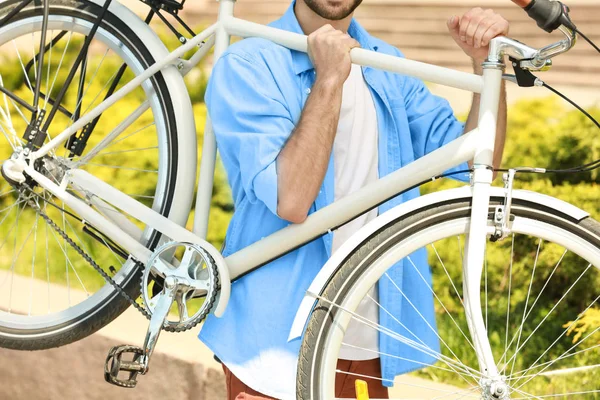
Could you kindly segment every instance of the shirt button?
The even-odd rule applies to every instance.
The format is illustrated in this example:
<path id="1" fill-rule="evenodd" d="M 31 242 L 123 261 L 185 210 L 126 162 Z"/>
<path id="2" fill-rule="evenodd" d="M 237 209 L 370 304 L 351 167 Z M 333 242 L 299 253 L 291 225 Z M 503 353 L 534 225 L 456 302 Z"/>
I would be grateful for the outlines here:
<path id="1" fill-rule="evenodd" d="M 305 92 L 307 95 L 311 93 L 311 89 L 310 88 L 306 88 L 305 91 Z"/>

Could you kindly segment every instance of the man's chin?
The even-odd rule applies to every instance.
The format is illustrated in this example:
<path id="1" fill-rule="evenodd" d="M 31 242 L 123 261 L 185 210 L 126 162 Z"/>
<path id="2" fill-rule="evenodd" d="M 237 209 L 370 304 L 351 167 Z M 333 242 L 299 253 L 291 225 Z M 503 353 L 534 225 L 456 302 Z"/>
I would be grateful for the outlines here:
<path id="1" fill-rule="evenodd" d="M 353 2 L 352 4 L 348 4 L 348 0 L 305 0 L 306 3 L 312 11 L 321 17 L 328 20 L 341 20 L 349 16 L 356 8 L 360 4 L 362 0 Z"/>

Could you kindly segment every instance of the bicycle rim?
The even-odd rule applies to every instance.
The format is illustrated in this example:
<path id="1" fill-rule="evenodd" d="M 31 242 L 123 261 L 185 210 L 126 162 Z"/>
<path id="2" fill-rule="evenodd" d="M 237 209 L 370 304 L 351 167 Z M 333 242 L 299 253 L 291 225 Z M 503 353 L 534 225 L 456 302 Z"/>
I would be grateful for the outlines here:
<path id="1" fill-rule="evenodd" d="M 462 264 L 457 262 L 464 247 L 464 235 L 468 227 L 470 208 L 468 204 L 458 204 L 419 214 L 396 224 L 403 225 L 397 234 L 371 244 L 372 252 L 364 252 L 353 263 L 351 257 L 332 280 L 324 292 L 309 323 L 301 351 L 308 361 L 300 361 L 298 375 L 298 394 L 301 399 L 334 398 L 334 383 L 337 375 L 348 375 L 335 370 L 341 345 L 348 349 L 344 333 L 350 323 L 366 326 L 403 343 L 406 347 L 426 354 L 437 361 L 432 365 L 412 363 L 413 370 L 428 367 L 410 376 L 396 378 L 389 398 L 492 398 L 485 388 L 487 378 L 481 374 L 462 306 Z M 597 384 L 600 373 L 600 323 L 593 323 L 600 310 L 598 301 L 600 276 L 600 255 L 598 222 L 585 221 L 586 229 L 580 229 L 580 225 L 517 205 L 514 210 L 515 218 L 511 224 L 513 235 L 501 242 L 488 243 L 481 292 L 486 324 L 495 359 L 509 389 L 509 398 L 560 398 L 593 399 L 600 398 L 600 388 Z M 419 337 L 393 326 L 384 327 L 355 313 L 358 305 L 378 279 L 390 279 L 389 266 L 408 255 L 404 268 L 417 268 L 409 256 L 416 248 L 428 247 L 429 262 L 434 272 L 433 286 L 423 283 L 434 299 L 439 349 L 422 342 Z M 402 283 L 394 282 L 394 288 L 403 293 Z M 407 362 L 406 354 L 393 354 Z M 401 232 L 408 232 L 412 229 L 418 230 L 403 237 Z M 495 230 L 490 222 L 488 235 Z M 370 349 L 375 357 L 380 356 L 376 350 Z M 402 293 L 405 303 L 410 300 Z"/>
<path id="2" fill-rule="evenodd" d="M 38 339 L 63 333 L 81 324 L 89 324 L 77 335 L 63 338 L 71 341 L 100 327 L 120 313 L 127 306 L 110 286 L 48 227 L 41 218 L 24 205 L 23 199 L 3 182 L 0 191 L 4 200 L 2 204 L 3 245 L 0 285 L 0 337 Z M 168 90 L 159 76 L 145 82 L 141 87 L 104 113 L 81 156 L 71 156 L 68 149 L 58 148 L 51 157 L 65 164 L 71 163 L 103 179 L 161 213 L 167 214 L 172 202 L 177 167 L 176 136 Z M 58 91 L 96 17 L 90 10 L 52 6 L 48 24 L 47 46 L 64 31 L 62 38 L 46 50 L 42 74 L 38 80 L 36 71 L 42 18 L 39 10 L 25 10 L 0 29 L 0 46 L 4 58 L 3 67 L 8 68 L 10 59 L 21 78 L 21 82 L 3 75 L 3 86 L 12 89 L 27 101 L 33 100 L 32 87 L 39 84 L 46 95 L 40 101 L 40 107 L 50 110 L 53 105 L 51 99 Z M 72 115 L 59 111 L 48 131 L 49 139 L 73 122 L 76 109 L 82 115 L 103 100 L 123 64 L 127 66 L 117 89 L 144 70 L 153 61 L 142 43 L 135 44 L 124 37 L 124 27 L 110 21 L 101 25 L 95 35 L 86 58 L 86 67 L 79 69 L 62 104 Z M 140 290 L 135 264 L 118 251 L 118 247 L 89 227 L 83 232 L 84 224 L 70 215 L 66 207 L 40 190 L 33 198 L 54 221 L 106 270 L 113 270 L 115 280 L 134 294 Z M 0 96 L 2 140 L 11 144 L 10 152 L 22 144 L 23 125 L 27 122 L 23 108 L 6 96 Z M 86 159 L 95 146 L 145 100 L 149 101 L 150 109 L 141 115 L 113 141 L 92 157 Z M 109 205 L 94 201 L 94 207 L 107 215 L 114 214 L 114 219 L 138 228 L 139 239 L 152 247 L 158 243 L 159 234 L 124 216 L 116 216 L 117 211 Z M 34 348 L 42 348 L 65 343 L 59 340 L 46 342 L 37 341 Z M 70 186 L 71 192 L 85 199 L 86 193 Z M 10 156 L 5 145 L 1 160 Z M 93 330 L 89 325 L 93 316 L 95 320 Z M 119 104 L 134 106 L 120 108 Z M 32 61 L 34 68 L 27 68 Z"/>

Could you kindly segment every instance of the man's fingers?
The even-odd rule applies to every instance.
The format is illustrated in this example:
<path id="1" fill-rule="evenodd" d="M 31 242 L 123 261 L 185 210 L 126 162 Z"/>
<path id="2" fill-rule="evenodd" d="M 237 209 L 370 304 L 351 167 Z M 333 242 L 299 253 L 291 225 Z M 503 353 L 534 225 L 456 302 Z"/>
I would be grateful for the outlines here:
<path id="1" fill-rule="evenodd" d="M 481 8 L 474 8 L 461 17 L 458 24 L 458 39 L 464 43 L 477 48 L 486 46 L 491 38 L 487 38 L 486 44 L 483 38 L 493 25 L 500 25 L 494 28 L 494 35 L 508 34 L 508 22 L 503 18 L 491 9 L 482 10 Z M 449 29 L 455 38 L 453 31 L 456 25 L 448 23 Z"/>
<path id="2" fill-rule="evenodd" d="M 469 25 L 466 32 L 466 43 L 471 46 L 475 45 L 474 39 L 477 31 L 483 23 L 485 23 L 486 19 L 485 15 L 478 15 L 470 20 Z"/>
<path id="3" fill-rule="evenodd" d="M 460 20 L 459 37 L 461 41 L 466 42 L 467 38 L 467 30 L 470 24 L 472 19 L 478 16 L 483 9 L 476 7 L 464 14 Z"/>
<path id="4" fill-rule="evenodd" d="M 485 18 L 480 21 L 478 26 L 473 35 L 473 44 L 475 48 L 482 47 L 482 39 L 484 35 L 496 22 L 494 19 L 489 18 Z"/>
<path id="5" fill-rule="evenodd" d="M 478 48 L 480 43 L 476 39 L 477 34 L 479 30 L 483 29 L 483 31 L 487 30 L 494 22 L 494 13 L 492 9 L 482 10 L 480 8 L 480 11 L 470 18 L 469 26 L 467 27 L 466 36 L 466 42 L 471 46 Z M 483 34 L 481 32 L 481 37 Z"/>
<path id="6" fill-rule="evenodd" d="M 496 23 L 489 28 L 484 34 L 481 41 L 482 46 L 487 46 L 492 39 L 497 36 L 504 35 L 508 34 L 508 25 L 505 20 Z"/>
<path id="7" fill-rule="evenodd" d="M 455 40 L 459 40 L 459 19 L 457 16 L 453 15 L 447 21 L 447 26 L 449 31 L 451 35 Z"/>

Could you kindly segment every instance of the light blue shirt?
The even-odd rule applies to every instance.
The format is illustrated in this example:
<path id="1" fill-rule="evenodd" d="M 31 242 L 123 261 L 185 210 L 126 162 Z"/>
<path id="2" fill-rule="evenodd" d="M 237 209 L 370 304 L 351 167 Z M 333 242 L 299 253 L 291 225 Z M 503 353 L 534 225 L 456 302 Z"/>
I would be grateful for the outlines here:
<path id="1" fill-rule="evenodd" d="M 315 73 L 307 54 L 287 49 L 263 39 L 251 38 L 235 43 L 223 54 L 214 67 L 205 98 L 216 136 L 218 148 L 232 189 L 235 211 L 227 231 L 223 255 L 227 256 L 287 226 L 289 222 L 277 217 L 277 187 L 276 158 L 296 125 L 315 79 Z M 265 378 L 273 378 L 272 373 L 286 368 L 275 361 L 296 360 L 301 340 L 287 341 L 294 315 L 310 283 L 330 256 L 333 233 L 326 234 L 233 282 L 230 302 L 222 318 L 209 316 L 198 336 L 241 380 L 254 389 L 273 396 L 286 397 L 275 382 L 269 388 Z M 431 94 L 422 81 L 415 78 L 363 67 L 363 75 L 375 103 L 378 131 L 378 173 L 382 177 L 462 135 L 464 126 L 455 117 L 447 101 Z M 401 260 L 387 272 L 410 302 L 406 301 L 396 287 L 387 279 L 379 280 L 379 301 L 395 318 L 380 310 L 380 324 L 412 340 L 425 342 L 433 351 L 439 351 L 432 293 L 409 261 Z M 383 383 L 391 387 L 394 376 L 423 367 L 421 363 L 431 363 L 435 359 L 380 333 L 380 351 L 417 362 L 381 356 Z M 399 50 L 371 36 L 353 19 L 347 31 L 363 48 L 386 54 L 403 57 Z M 332 156 L 320 191 L 308 214 L 331 204 L 334 198 L 334 173 Z M 282 17 L 270 26 L 298 33 L 303 33 L 293 12 L 294 2 Z M 432 280 L 426 252 L 422 249 L 411 255 L 411 259 L 428 282 Z M 378 206 L 380 214 L 401 203 L 420 196 L 417 187 Z M 288 379 L 296 370 L 284 372 Z M 466 163 L 455 169 L 467 169 Z"/>

